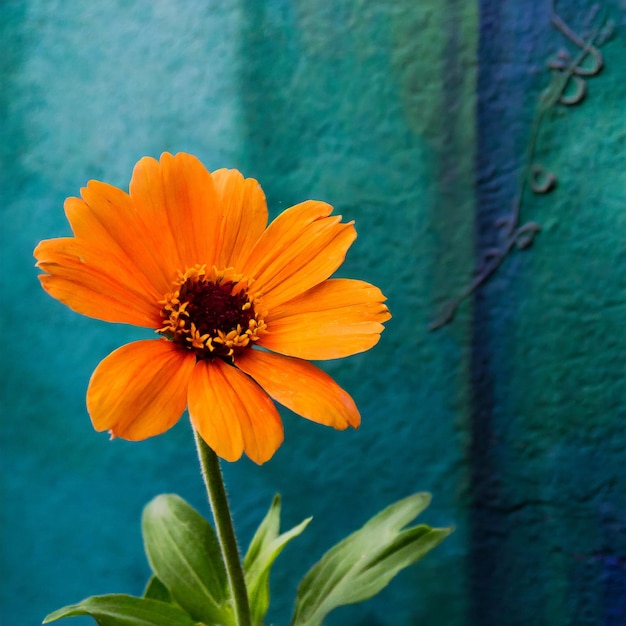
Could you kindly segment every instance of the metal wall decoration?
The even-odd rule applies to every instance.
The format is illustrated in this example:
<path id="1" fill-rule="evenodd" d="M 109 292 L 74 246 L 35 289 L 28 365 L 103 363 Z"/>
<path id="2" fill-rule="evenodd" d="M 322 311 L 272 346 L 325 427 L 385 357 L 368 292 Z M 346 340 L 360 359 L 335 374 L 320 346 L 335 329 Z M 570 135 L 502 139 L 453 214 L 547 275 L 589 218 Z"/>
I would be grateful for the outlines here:
<path id="1" fill-rule="evenodd" d="M 555 107 L 562 106 L 568 107 L 580 104 L 587 94 L 587 80 L 599 74 L 604 65 L 603 56 L 599 49 L 612 35 L 614 30 L 613 22 L 600 15 L 600 5 L 594 5 L 586 19 L 584 30 L 578 33 L 565 22 L 556 9 L 556 0 L 551 1 L 551 24 L 574 48 L 574 53 L 564 47 L 546 62 L 551 75 L 550 82 L 540 96 L 536 114 L 532 124 L 525 161 L 522 169 L 518 191 L 512 203 L 512 210 L 493 224 L 499 234 L 500 242 L 497 246 L 484 251 L 474 277 L 458 296 L 448 302 L 428 329 L 432 331 L 439 329 L 452 321 L 461 303 L 482 286 L 496 271 L 511 251 L 528 249 L 541 229 L 540 223 L 523 219 L 523 208 L 531 194 L 548 194 L 556 188 L 557 176 L 542 166 L 537 159 L 537 145 L 546 117 Z"/>

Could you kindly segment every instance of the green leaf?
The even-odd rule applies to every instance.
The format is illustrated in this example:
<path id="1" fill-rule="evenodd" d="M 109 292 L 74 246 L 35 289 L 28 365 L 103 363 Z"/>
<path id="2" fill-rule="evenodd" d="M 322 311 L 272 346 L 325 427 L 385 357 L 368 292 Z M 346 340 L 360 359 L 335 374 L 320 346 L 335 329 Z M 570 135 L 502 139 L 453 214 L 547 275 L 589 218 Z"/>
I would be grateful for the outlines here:
<path id="1" fill-rule="evenodd" d="M 150 599 L 141 598 L 120 594 L 90 597 L 77 604 L 64 607 L 50 614 L 44 619 L 43 624 L 51 623 L 65 617 L 80 616 L 92 616 L 100 626 L 198 626 L 192 618 L 182 610 L 169 604 Z"/>
<path id="2" fill-rule="evenodd" d="M 235 624 L 226 574 L 218 542 L 212 527 L 201 515 L 181 498 L 172 494 L 158 495 L 145 507 L 142 519 L 144 543 L 149 562 L 156 576 L 169 591 L 173 599 L 197 621 L 224 626 L 230 626 Z"/>
<path id="3" fill-rule="evenodd" d="M 368 521 L 362 528 L 333 547 L 322 558 L 306 575 L 299 586 L 292 626 L 319 626 L 329 612 L 340 606 L 366 600 L 382 590 L 398 572 L 420 559 L 452 532 L 451 528 L 434 529 L 424 524 L 402 529 L 420 514 L 430 504 L 430 494 L 419 493 L 393 504 Z"/>
<path id="4" fill-rule="evenodd" d="M 143 597 L 173 604 L 172 596 L 167 588 L 156 576 L 152 576 L 148 582 L 144 591 Z"/>
<path id="5" fill-rule="evenodd" d="M 312 518 L 306 519 L 298 525 L 285 533 L 279 535 L 281 505 L 280 496 L 276 494 L 268 512 L 254 536 L 244 559 L 244 568 L 253 625 L 257 626 L 261 625 L 269 606 L 269 579 L 271 566 L 286 544 L 292 539 L 302 533 Z"/>

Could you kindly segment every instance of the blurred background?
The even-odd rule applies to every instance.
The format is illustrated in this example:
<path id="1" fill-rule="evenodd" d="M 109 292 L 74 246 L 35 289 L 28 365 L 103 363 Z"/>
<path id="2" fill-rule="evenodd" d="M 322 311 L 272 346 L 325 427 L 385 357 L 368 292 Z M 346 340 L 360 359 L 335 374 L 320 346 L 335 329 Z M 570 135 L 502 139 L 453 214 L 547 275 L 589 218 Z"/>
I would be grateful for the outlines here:
<path id="1" fill-rule="evenodd" d="M 420 519 L 432 525 L 456 525 L 456 532 L 422 561 L 402 574 L 376 599 L 331 613 L 328 625 L 395 626 L 626 625 L 626 191 L 626 7 L 623 1 L 543 0 L 343 0 L 135 1 L 3 0 L 0 4 L 0 143 L 2 348 L 0 625 L 35 626 L 52 610 L 94 594 L 141 593 L 150 572 L 141 545 L 140 518 L 143 506 L 157 493 L 176 492 L 209 516 L 187 418 L 163 436 L 139 444 L 113 440 L 92 430 L 83 400 L 91 372 L 110 351 L 149 332 L 83 318 L 47 296 L 39 286 L 31 252 L 40 239 L 69 235 L 62 205 L 92 178 L 127 189 L 133 166 L 141 156 L 186 150 L 198 156 L 209 169 L 232 166 L 261 181 L 272 215 L 308 197 L 327 201 L 356 226 L 359 235 L 338 275 L 364 279 L 382 287 L 393 315 L 378 346 L 363 355 L 322 364 L 355 398 L 364 419 L 359 432 L 335 432 L 284 412 L 286 441 L 271 461 L 260 468 L 246 460 L 224 466 L 240 543 L 245 548 L 276 492 L 283 494 L 283 528 L 315 516 L 306 532 L 287 547 L 274 566 L 269 624 L 288 624 L 298 581 L 328 548 L 391 502 L 418 491 L 431 491 L 434 501 Z M 487 282 L 463 301 L 453 322 L 429 333 L 449 300 L 464 292 L 487 251 L 501 245 L 520 185 L 533 136 L 537 184 L 558 178 L 552 193 L 534 194 L 526 187 L 518 225 L 534 220 L 543 227 L 528 250 L 512 249 Z M 595 38 L 605 66 L 598 75 L 595 48 L 564 95 L 572 100 L 585 87 L 586 98 L 574 106 L 547 106 L 539 128 L 535 124 L 541 94 L 550 82 L 549 59 L 565 64 L 581 50 L 553 18 L 555 10 L 576 37 Z M 614 33 L 600 32 L 611 19 Z"/>

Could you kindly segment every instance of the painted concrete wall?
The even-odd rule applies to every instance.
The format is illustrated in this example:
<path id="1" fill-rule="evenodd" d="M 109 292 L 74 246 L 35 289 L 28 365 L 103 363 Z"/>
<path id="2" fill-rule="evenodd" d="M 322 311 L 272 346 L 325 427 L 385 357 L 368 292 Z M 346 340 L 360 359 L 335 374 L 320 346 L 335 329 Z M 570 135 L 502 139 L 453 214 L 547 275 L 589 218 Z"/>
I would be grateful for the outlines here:
<path id="1" fill-rule="evenodd" d="M 80 2 L 76 0 L 5 0 L 0 4 L 2 164 L 0 169 L 3 345 L 2 358 L 1 554 L 0 623 L 4 626 L 36 625 L 48 611 L 97 592 L 141 592 L 148 572 L 141 546 L 139 523 L 142 506 L 158 492 L 177 492 L 207 514 L 189 427 L 184 420 L 165 436 L 143 443 L 111 442 L 91 429 L 83 397 L 92 368 L 111 350 L 145 332 L 81 318 L 46 296 L 37 285 L 31 250 L 40 239 L 69 234 L 61 203 L 93 177 L 126 188 L 134 163 L 142 156 L 183 150 L 197 154 L 209 168 L 237 167 L 263 184 L 273 214 L 308 197 L 326 200 L 357 225 L 359 236 L 341 272 L 382 286 L 394 315 L 378 347 L 367 354 L 323 365 L 354 395 L 364 418 L 358 433 L 336 433 L 285 413 L 286 442 L 271 462 L 260 468 L 244 460 L 225 468 L 241 540 L 245 546 L 276 490 L 283 494 L 285 525 L 314 514 L 311 528 L 284 552 L 275 568 L 270 623 L 287 624 L 297 580 L 327 548 L 389 502 L 419 490 L 432 490 L 435 499 L 424 520 L 435 525 L 455 524 L 458 531 L 422 563 L 401 575 L 379 599 L 335 613 L 327 623 L 370 626 L 538 624 L 622 625 L 626 620 L 626 367 L 626 244 L 625 7 L 617 0 L 602 4 L 616 25 L 614 36 L 601 48 L 606 68 L 587 80 L 587 98 L 576 107 L 556 106 L 545 119 L 535 156 L 559 178 L 552 194 L 526 196 L 522 218 L 542 223 L 532 249 L 510 254 L 487 284 L 462 304 L 454 322 L 431 334 L 428 327 L 448 299 L 463 291 L 486 249 L 499 243 L 494 222 L 508 214 L 517 192 L 539 96 L 550 80 L 544 62 L 561 47 L 575 48 L 550 22 L 550 2 L 427 0 L 313 2 L 302 0 Z M 579 33 L 602 21 L 583 0 L 561 0 L 557 10 Z"/>
<path id="2" fill-rule="evenodd" d="M 626 109 L 624 105 L 624 5 L 606 3 L 594 18 L 590 2 L 557 2 L 560 16 L 580 33 L 592 33 L 605 11 L 622 25 L 613 40 L 601 47 L 605 62 L 604 71 L 586 81 L 587 97 L 576 107 L 556 106 L 547 116 L 538 136 L 535 161 L 558 176 L 553 193 L 530 197 L 522 211 L 523 220 L 537 220 L 543 228 L 531 250 L 511 259 L 475 300 L 472 349 L 472 505 L 470 509 L 470 572 L 473 624 L 500 624 L 507 606 L 512 614 L 506 623 L 579 624 L 620 624 L 626 622 L 626 485 L 624 433 L 626 410 L 625 360 L 626 226 Z M 479 61 L 477 127 L 477 168 L 478 240 L 488 241 L 494 219 L 511 208 L 505 202 L 515 196 L 516 176 L 530 131 L 536 93 L 547 85 L 543 62 L 561 47 L 576 50 L 550 22 L 549 3 L 535 3 L 532 8 L 483 1 Z"/>

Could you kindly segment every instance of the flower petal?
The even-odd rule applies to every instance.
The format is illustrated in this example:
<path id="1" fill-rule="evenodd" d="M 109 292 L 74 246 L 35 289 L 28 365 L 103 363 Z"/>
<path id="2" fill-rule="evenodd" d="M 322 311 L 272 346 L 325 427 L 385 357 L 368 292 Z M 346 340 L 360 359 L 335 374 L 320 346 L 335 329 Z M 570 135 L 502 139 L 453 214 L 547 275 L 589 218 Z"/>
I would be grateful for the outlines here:
<path id="1" fill-rule="evenodd" d="M 135 276 L 134 282 L 161 297 L 169 290 L 178 268 L 175 263 L 176 259 L 168 258 L 164 253 L 163 247 L 153 247 L 150 242 L 152 237 L 149 228 L 139 214 L 130 196 L 119 188 L 97 181 L 90 181 L 87 186 L 81 190 L 82 200 L 78 198 L 68 198 L 65 203 L 65 212 L 76 238 L 89 245 L 103 251 L 102 262 L 108 264 L 112 261 L 119 265 L 133 268 Z"/>
<path id="2" fill-rule="evenodd" d="M 188 383 L 196 361 L 193 352 L 182 350 L 174 344 L 165 340 L 143 340 L 126 345 L 116 350 L 102 361 L 92 375 L 87 394 L 87 407 L 95 429 L 99 431 L 110 430 L 113 436 L 131 440 L 140 440 L 163 433 L 176 423 L 185 409 L 187 398 Z"/>
<path id="3" fill-rule="evenodd" d="M 168 153 L 162 153 L 160 162 L 148 157 L 142 158 L 135 167 L 130 185 L 130 195 L 150 234 L 147 245 L 153 249 L 159 251 L 181 271 L 197 264 L 206 264 L 211 267 L 215 262 L 218 238 L 222 217 L 218 198 L 211 175 L 196 157 L 182 152 L 174 156 Z"/>
<path id="4" fill-rule="evenodd" d="M 217 265 L 221 268 L 231 267 L 238 268 L 242 266 L 254 245 L 263 232 L 267 225 L 268 213 L 265 196 L 258 182 L 254 179 L 245 179 L 239 171 L 235 170 L 220 169 L 212 173 L 213 179 L 224 216 L 220 237 L 220 253 Z"/>
<path id="5" fill-rule="evenodd" d="M 341 216 L 328 217 L 333 209 L 330 205 L 315 201 L 307 201 L 286 210 L 273 221 L 258 241 L 243 268 L 244 274 L 255 280 L 250 289 L 251 296 L 262 294 L 263 304 L 268 310 L 297 296 L 326 279 L 341 265 L 348 249 L 357 236 L 352 222 L 340 224 Z"/>
<path id="6" fill-rule="evenodd" d="M 279 353 L 306 359 L 331 359 L 344 357 L 367 350 L 377 343 L 384 328 L 382 323 L 392 317 L 384 303 L 386 299 L 378 288 L 366 282 L 348 279 L 330 279 L 322 283 L 284 304 L 271 310 L 265 318 L 268 333 L 262 336 L 258 344 Z"/>
<path id="7" fill-rule="evenodd" d="M 197 363 L 190 381 L 188 397 L 189 412 L 192 424 L 209 446 L 221 457 L 229 461 L 238 460 L 244 451 L 250 459 L 259 464 L 269 460 L 283 441 L 283 426 L 277 410 L 272 401 L 256 383 L 242 372 L 218 358 L 210 360 L 204 360 Z"/>
<path id="8" fill-rule="evenodd" d="M 140 287 L 134 282 L 137 272 L 98 246 L 72 238 L 59 238 L 40 242 L 33 254 L 38 260 L 37 266 L 48 274 L 39 276 L 42 285 L 48 293 L 65 304 L 78 313 L 110 322 L 124 323 L 153 328 L 160 325 L 160 308 L 156 296 Z"/>
<path id="9" fill-rule="evenodd" d="M 351 396 L 345 391 L 327 374 L 309 362 L 258 350 L 248 350 L 235 359 L 236 366 L 251 376 L 273 399 L 301 416 L 316 422 L 342 430 L 350 426 L 357 428 L 360 423 L 360 414 Z"/>

